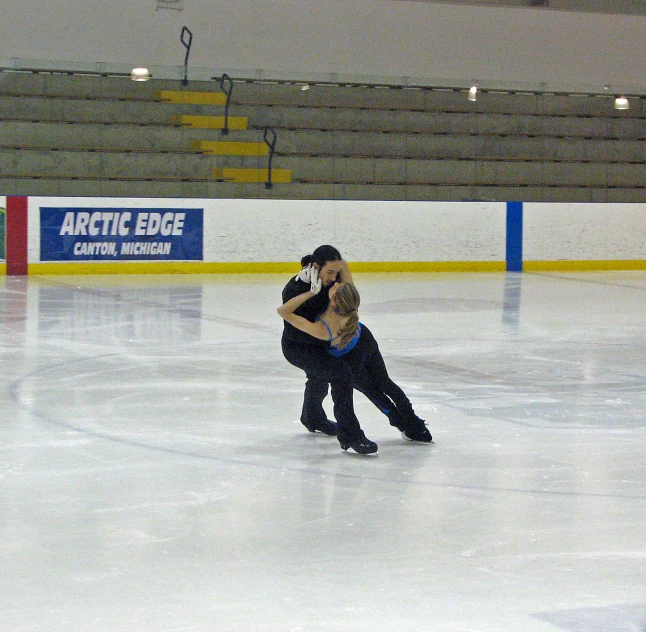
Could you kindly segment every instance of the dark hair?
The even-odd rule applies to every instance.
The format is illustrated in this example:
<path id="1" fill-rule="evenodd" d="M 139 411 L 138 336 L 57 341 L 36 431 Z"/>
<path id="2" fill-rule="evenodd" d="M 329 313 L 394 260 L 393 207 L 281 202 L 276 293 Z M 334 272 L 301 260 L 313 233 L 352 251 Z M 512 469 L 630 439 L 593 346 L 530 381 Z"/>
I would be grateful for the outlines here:
<path id="1" fill-rule="evenodd" d="M 334 247 L 330 245 L 321 245 L 310 255 L 304 256 L 301 260 L 301 266 L 304 267 L 312 263 L 316 263 L 321 269 L 325 266 L 327 262 L 334 261 L 339 261 L 343 259 L 339 251 Z"/>

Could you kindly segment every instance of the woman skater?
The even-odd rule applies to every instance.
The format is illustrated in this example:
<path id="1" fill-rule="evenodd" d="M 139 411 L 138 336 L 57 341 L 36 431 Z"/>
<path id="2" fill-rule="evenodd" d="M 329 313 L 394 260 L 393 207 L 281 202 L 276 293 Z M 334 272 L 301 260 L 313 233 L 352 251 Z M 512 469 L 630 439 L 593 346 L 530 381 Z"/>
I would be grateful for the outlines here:
<path id="1" fill-rule="evenodd" d="M 353 376 L 348 365 L 328 353 L 326 341 L 309 336 L 286 320 L 281 343 L 283 354 L 289 363 L 305 371 L 307 377 L 301 421 L 310 432 L 320 432 L 330 435 L 336 435 L 343 449 L 350 449 L 360 454 L 372 454 L 378 452 L 377 444 L 367 439 L 361 428 L 353 407 Z M 338 279 L 352 280 L 347 265 L 336 248 L 326 245 L 316 249 L 314 253 L 303 258 L 301 272 L 286 285 L 282 295 L 284 303 L 305 292 L 311 300 L 306 306 L 302 300 L 294 309 L 298 309 L 298 317 L 304 321 L 315 319 L 317 315 L 328 307 L 330 289 Z M 323 409 L 322 403 L 328 392 L 329 385 L 331 387 L 336 423 L 328 420 Z"/>
<path id="2" fill-rule="evenodd" d="M 329 305 L 313 322 L 295 313 L 302 306 L 318 294 L 313 280 L 311 289 L 292 298 L 278 308 L 278 313 L 285 321 L 312 338 L 328 343 L 328 354 L 343 360 L 344 365 L 351 370 L 354 388 L 362 392 L 389 418 L 391 425 L 396 426 L 407 440 L 429 443 L 433 439 L 423 420 L 416 415 L 409 400 L 403 391 L 389 376 L 376 340 L 370 330 L 359 321 L 358 312 L 360 297 L 357 288 L 351 283 L 335 282 L 329 290 Z M 313 270 L 312 279 L 317 274 Z"/>

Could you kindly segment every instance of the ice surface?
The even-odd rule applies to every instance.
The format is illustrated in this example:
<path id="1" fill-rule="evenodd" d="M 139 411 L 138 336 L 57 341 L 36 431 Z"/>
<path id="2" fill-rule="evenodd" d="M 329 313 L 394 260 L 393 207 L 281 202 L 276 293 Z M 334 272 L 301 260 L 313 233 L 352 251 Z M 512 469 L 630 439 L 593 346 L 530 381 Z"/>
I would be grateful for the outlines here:
<path id="1" fill-rule="evenodd" d="M 392 377 L 403 387 L 435 437 L 435 446 L 406 443 L 360 393 L 354 404 L 367 435 L 381 446 L 377 459 L 342 453 L 335 438 L 309 434 L 298 421 L 305 377 L 282 358 L 279 342 L 282 324 L 275 312 L 286 276 L 159 276 L 3 278 L 2 284 L 0 486 L 0 630 L 10 632 L 355 632 L 643 632 L 646 624 L 646 276 L 644 272 L 572 274 L 355 275 L 362 295 L 361 319 L 375 332 Z"/>

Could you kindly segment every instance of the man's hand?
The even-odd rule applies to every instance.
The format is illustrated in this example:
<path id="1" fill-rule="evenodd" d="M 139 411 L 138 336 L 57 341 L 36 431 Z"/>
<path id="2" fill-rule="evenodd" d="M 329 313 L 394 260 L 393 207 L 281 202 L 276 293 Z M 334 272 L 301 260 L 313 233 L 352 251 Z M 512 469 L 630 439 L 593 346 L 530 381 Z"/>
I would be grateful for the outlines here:
<path id="1" fill-rule="evenodd" d="M 319 293 L 322 287 L 322 281 L 319 277 L 319 272 L 317 268 L 311 266 L 310 275 L 310 279 L 311 287 L 310 291 L 315 295 Z"/>
<path id="2" fill-rule="evenodd" d="M 307 266 L 303 267 L 301 271 L 294 277 L 294 280 L 298 280 L 302 281 L 306 283 L 311 283 L 311 278 L 312 264 L 308 264 Z"/>

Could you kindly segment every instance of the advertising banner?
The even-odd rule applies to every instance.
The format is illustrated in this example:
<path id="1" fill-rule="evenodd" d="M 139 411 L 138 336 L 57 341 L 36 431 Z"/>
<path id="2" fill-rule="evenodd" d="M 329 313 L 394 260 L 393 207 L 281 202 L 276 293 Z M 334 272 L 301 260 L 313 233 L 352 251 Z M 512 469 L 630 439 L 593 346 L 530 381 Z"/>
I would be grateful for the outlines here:
<path id="1" fill-rule="evenodd" d="M 154 261 L 163 260 L 186 261 L 201 261 L 203 257 L 203 238 L 204 226 L 203 209 L 173 208 L 82 208 L 40 207 L 40 261 L 51 261 L 123 260 Z"/>

